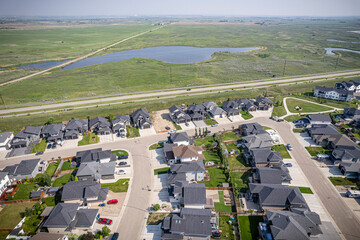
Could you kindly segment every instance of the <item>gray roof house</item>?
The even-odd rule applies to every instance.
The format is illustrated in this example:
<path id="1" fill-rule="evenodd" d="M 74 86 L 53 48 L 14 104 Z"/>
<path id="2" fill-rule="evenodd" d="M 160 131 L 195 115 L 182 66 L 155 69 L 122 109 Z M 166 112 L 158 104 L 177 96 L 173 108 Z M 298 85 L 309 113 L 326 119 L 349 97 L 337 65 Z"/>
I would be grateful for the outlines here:
<path id="1" fill-rule="evenodd" d="M 354 143 L 351 145 L 340 145 L 336 146 L 331 155 L 330 158 L 334 163 L 335 164 L 337 164 L 341 162 L 348 162 L 353 163 L 351 162 L 356 162 L 360 161 L 360 147 Z"/>
<path id="2" fill-rule="evenodd" d="M 114 176 L 116 164 L 115 160 L 111 162 L 107 162 L 103 163 L 97 162 L 87 162 L 81 163 L 78 170 L 76 174 L 79 180 L 91 180 L 96 181 L 102 179 L 114 179 Z"/>
<path id="3" fill-rule="evenodd" d="M 116 158 L 116 153 L 112 153 L 111 150 L 104 150 L 103 152 L 102 148 L 97 148 L 95 149 L 88 150 L 82 151 L 80 151 L 76 153 L 76 160 L 78 163 L 79 164 L 85 162 L 98 162 L 103 163 L 105 162 L 116 161 L 117 157 Z"/>
<path id="4" fill-rule="evenodd" d="M 275 210 L 279 210 L 295 208 L 308 208 L 306 202 L 299 189 L 297 188 L 276 184 L 267 184 L 249 183 L 249 196 L 254 202 L 259 204 L 259 208 L 263 210 L 273 209 Z"/>
<path id="5" fill-rule="evenodd" d="M 271 106 L 272 108 L 273 102 L 271 100 L 266 97 L 260 97 L 256 99 L 254 103 L 256 106 L 258 110 L 268 110 Z"/>
<path id="6" fill-rule="evenodd" d="M 96 218 L 97 212 L 98 214 L 98 209 L 87 209 L 79 208 L 80 204 L 78 203 L 59 203 L 54 207 L 49 216 L 43 225 L 43 227 L 47 228 L 50 233 L 69 233 L 75 229 L 80 230 L 87 230 L 92 231 Z"/>
<path id="7" fill-rule="evenodd" d="M 17 133 L 14 137 L 11 143 L 11 147 L 18 148 L 24 147 L 28 147 L 28 146 L 31 142 L 35 142 L 39 140 L 42 127 L 41 126 L 37 127 L 29 126 L 23 130 Z"/>
<path id="8" fill-rule="evenodd" d="M 248 152 L 253 149 L 258 148 L 271 148 L 273 145 L 271 136 L 267 133 L 262 133 L 264 134 L 252 135 L 243 137 L 243 139 L 242 140 L 244 149 Z"/>
<path id="9" fill-rule="evenodd" d="M 350 179 L 359 179 L 360 181 L 360 161 L 356 161 L 358 162 L 341 162 L 339 166 L 339 167 L 341 171 L 344 175 L 345 176 Z"/>
<path id="10" fill-rule="evenodd" d="M 131 114 L 131 118 L 134 125 L 138 128 L 143 129 L 147 129 L 152 127 L 152 123 L 148 111 L 142 108 L 140 108 Z"/>
<path id="11" fill-rule="evenodd" d="M 269 148 L 255 148 L 250 150 L 250 154 L 252 158 L 251 163 L 253 167 L 258 167 L 277 166 L 281 165 L 284 163 L 282 161 L 283 159 L 279 153 L 280 152 L 270 150 Z"/>
<path id="12" fill-rule="evenodd" d="M 111 121 L 113 122 L 113 124 L 121 123 L 127 126 L 129 126 L 131 124 L 131 120 L 130 115 L 119 115 L 121 116 L 117 116 L 115 120 Z"/>
<path id="13" fill-rule="evenodd" d="M 169 140 L 170 143 L 178 145 L 178 146 L 183 145 L 189 145 L 194 143 L 194 141 L 193 140 L 189 138 L 188 134 L 185 132 L 177 132 L 175 133 L 171 133 L 169 137 L 168 136 Z"/>
<path id="14" fill-rule="evenodd" d="M 170 185 L 174 185 L 176 181 L 203 181 L 204 179 L 205 167 L 203 161 L 192 161 L 190 162 L 186 162 L 179 164 L 175 164 L 170 167 L 170 173 L 168 176 L 168 181 Z"/>
<path id="15" fill-rule="evenodd" d="M 50 142 L 53 141 L 55 142 L 59 140 L 61 141 L 63 138 L 63 130 L 64 126 L 61 122 L 61 124 L 53 124 L 45 125 L 41 132 L 42 137 L 48 139 L 46 140 Z"/>
<path id="16" fill-rule="evenodd" d="M 224 101 L 222 107 L 223 110 L 226 111 L 227 115 L 230 116 L 240 115 L 239 104 L 235 101 L 232 100 L 228 101 Z"/>
<path id="17" fill-rule="evenodd" d="M 89 124 L 89 130 L 90 130 L 99 134 L 100 135 L 109 135 L 111 132 L 110 125 L 111 125 L 109 121 L 106 119 L 102 117 L 95 117 L 97 118 L 90 119 Z"/>
<path id="18" fill-rule="evenodd" d="M 74 203 L 91 202 L 100 202 L 105 201 L 109 190 L 109 188 L 101 188 L 101 184 L 90 180 L 86 180 L 88 181 L 73 181 L 66 183 L 63 187 L 61 201 L 68 203 L 70 202 Z"/>
<path id="19" fill-rule="evenodd" d="M 10 179 L 14 179 L 19 180 L 23 179 L 28 178 L 30 179 L 35 177 L 39 172 L 40 164 L 40 159 L 32 159 L 30 160 L 24 160 L 17 164 L 5 167 L 1 172 L 7 172 L 9 176 Z"/>
<path id="20" fill-rule="evenodd" d="M 240 109 L 246 111 L 256 111 L 257 109 L 257 107 L 254 102 L 249 100 L 250 99 L 245 98 L 241 98 L 243 99 L 239 99 L 235 101 L 238 103 Z"/>
<path id="21" fill-rule="evenodd" d="M 65 237 L 67 237 L 63 234 L 59 234 L 44 232 L 39 232 L 37 233 L 29 239 L 32 240 L 65 240 Z"/>
<path id="22" fill-rule="evenodd" d="M 8 150 L 10 147 L 10 143 L 13 137 L 14 137 L 13 132 L 2 132 L 4 133 L 0 133 L 0 151 L 4 150 Z"/>
<path id="23" fill-rule="evenodd" d="M 205 107 L 205 111 L 209 112 L 210 111 L 214 108 L 219 106 L 215 103 L 213 102 L 205 102 L 201 104 Z"/>
<path id="24" fill-rule="evenodd" d="M 253 182 L 255 183 L 268 184 L 281 184 L 285 182 L 290 183 L 292 179 L 287 168 L 282 166 L 278 166 L 280 167 L 275 167 L 271 168 L 267 167 L 259 167 L 255 168 L 255 172 L 253 174 Z"/>
<path id="25" fill-rule="evenodd" d="M 173 121 L 178 124 L 189 122 L 191 121 L 191 117 L 181 108 L 179 106 L 173 105 L 173 106 L 169 108 L 169 115 L 172 121 Z"/>
<path id="26" fill-rule="evenodd" d="M 217 106 L 214 107 L 210 110 L 208 111 L 209 115 L 213 118 L 219 118 L 226 117 L 227 112 L 221 108 Z"/>
<path id="27" fill-rule="evenodd" d="M 73 119 L 69 121 L 69 123 L 65 126 L 64 133 L 64 138 L 67 139 L 77 139 L 79 135 L 88 131 L 88 119 Z"/>
<path id="28" fill-rule="evenodd" d="M 321 86 L 317 86 L 315 87 L 314 96 L 316 97 L 330 99 L 349 102 L 354 98 L 354 92 L 343 89 L 329 88 L 330 87 Z"/>
<path id="29" fill-rule="evenodd" d="M 199 121 L 204 120 L 204 115 L 205 117 L 206 111 L 204 105 L 200 104 L 192 104 L 187 108 L 187 112 L 191 118 L 192 121 Z"/>
<path id="30" fill-rule="evenodd" d="M 344 108 L 344 112 L 343 115 L 345 119 L 351 119 L 352 121 L 356 121 L 360 120 L 360 109 L 352 108 Z"/>
<path id="31" fill-rule="evenodd" d="M 243 136 L 254 135 L 266 133 L 266 132 L 263 127 L 259 123 L 255 122 L 256 123 L 249 123 L 241 125 L 242 133 Z"/>
<path id="32" fill-rule="evenodd" d="M 340 134 L 333 125 L 329 124 L 313 124 L 308 130 L 309 135 L 312 137 L 316 135 L 340 135 Z"/>
<path id="33" fill-rule="evenodd" d="M 170 199 L 171 202 L 177 202 L 184 206 L 186 208 L 197 208 L 201 209 L 205 208 L 206 202 L 206 189 L 205 184 L 191 183 L 189 183 L 185 181 L 177 181 L 171 189 L 172 191 L 172 195 L 173 195 Z"/>
<path id="34" fill-rule="evenodd" d="M 269 231 L 260 232 L 262 239 L 266 240 L 266 233 L 270 232 L 274 240 L 280 240 L 284 239 L 291 240 L 306 240 L 311 239 L 322 233 L 320 226 L 321 222 L 319 215 L 306 209 L 296 209 L 296 208 L 289 211 L 276 211 L 270 210 L 266 211 L 266 217 L 265 224 L 269 227 L 265 228 Z"/>
<path id="35" fill-rule="evenodd" d="M 211 223 L 211 209 L 202 209 L 182 208 L 179 216 L 174 214 L 170 217 L 165 217 L 162 223 L 161 229 L 162 229 L 161 240 L 180 239 L 210 239 L 212 234 Z"/>
<path id="36" fill-rule="evenodd" d="M 329 115 L 327 114 L 310 114 L 312 115 L 307 115 L 307 117 L 309 120 L 311 124 L 331 124 L 332 122 L 332 121 Z"/>

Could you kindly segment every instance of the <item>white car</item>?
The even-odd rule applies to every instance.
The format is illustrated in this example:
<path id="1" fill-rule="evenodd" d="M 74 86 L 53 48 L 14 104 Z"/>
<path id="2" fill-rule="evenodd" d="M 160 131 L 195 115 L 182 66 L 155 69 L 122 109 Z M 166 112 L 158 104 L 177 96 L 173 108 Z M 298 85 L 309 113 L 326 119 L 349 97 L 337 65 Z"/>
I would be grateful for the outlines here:
<path id="1" fill-rule="evenodd" d="M 119 170 L 118 173 L 120 175 L 125 175 L 126 173 L 126 171 L 124 170 Z"/>

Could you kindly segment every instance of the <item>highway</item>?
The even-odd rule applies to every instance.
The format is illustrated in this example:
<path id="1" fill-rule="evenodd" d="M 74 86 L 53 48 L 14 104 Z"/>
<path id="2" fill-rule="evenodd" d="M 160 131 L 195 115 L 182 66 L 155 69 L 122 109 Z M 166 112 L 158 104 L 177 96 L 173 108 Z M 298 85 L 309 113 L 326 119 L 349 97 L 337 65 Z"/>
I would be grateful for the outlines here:
<path id="1" fill-rule="evenodd" d="M 55 152 L 46 152 L 39 157 L 43 160 L 49 160 L 52 158 L 74 156 L 77 151 L 101 147 L 104 149 L 124 149 L 132 153 L 133 161 L 133 179 L 129 188 L 128 195 L 128 200 L 125 205 L 120 223 L 117 229 L 122 239 L 140 239 L 142 230 L 145 225 L 148 207 L 150 207 L 150 192 L 143 189 L 149 186 L 152 188 L 152 174 L 149 158 L 149 151 L 148 149 L 151 144 L 167 138 L 167 134 L 163 133 L 151 136 L 128 139 L 121 141 L 83 146 L 70 149 L 60 149 Z M 313 190 L 318 196 L 327 211 L 340 230 L 343 237 L 350 240 L 360 239 L 360 222 L 349 207 L 345 203 L 335 188 L 315 164 L 306 150 L 297 139 L 292 131 L 290 124 L 286 122 L 276 122 L 264 117 L 259 117 L 245 121 L 226 124 L 210 129 L 213 132 L 222 131 L 223 129 L 230 130 L 232 126 L 236 127 L 240 124 L 247 122 L 256 122 L 274 129 L 278 132 L 282 139 L 293 146 L 292 156 L 298 163 L 311 185 Z M 34 158 L 38 156 L 30 155 L 26 155 L 0 161 L 0 169 L 13 164 L 18 163 L 22 160 Z M 190 136 L 194 135 L 194 130 L 188 130 L 187 132 Z"/>

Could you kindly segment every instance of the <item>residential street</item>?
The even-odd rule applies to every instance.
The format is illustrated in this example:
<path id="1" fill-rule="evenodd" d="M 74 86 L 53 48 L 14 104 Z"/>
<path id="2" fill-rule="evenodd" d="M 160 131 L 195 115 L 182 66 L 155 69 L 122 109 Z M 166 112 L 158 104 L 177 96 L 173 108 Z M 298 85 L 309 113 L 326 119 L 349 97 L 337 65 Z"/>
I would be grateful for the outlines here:
<path id="1" fill-rule="evenodd" d="M 129 188 L 128 195 L 122 215 L 117 231 L 121 234 L 121 239 L 139 239 L 146 220 L 147 213 L 147 209 L 150 205 L 150 191 L 147 190 L 147 185 L 152 190 L 152 172 L 149 159 L 150 155 L 148 148 L 153 143 L 166 139 L 167 133 L 138 138 L 128 139 L 123 141 L 102 143 L 67 149 L 60 149 L 56 151 L 45 153 L 39 157 L 43 160 L 50 160 L 52 157 L 57 158 L 58 156 L 65 157 L 74 156 L 77 151 L 101 147 L 104 149 L 123 149 L 131 152 L 133 159 L 133 177 Z M 316 165 L 310 157 L 307 151 L 297 139 L 291 129 L 290 123 L 284 122 L 276 122 L 266 117 L 256 117 L 246 121 L 231 123 L 209 128 L 214 133 L 223 129 L 230 130 L 233 125 L 236 129 L 240 124 L 247 122 L 257 122 L 262 125 L 270 127 L 276 130 L 283 140 L 293 146 L 293 151 L 290 152 L 306 176 L 314 191 L 318 196 L 325 208 L 336 224 L 345 239 L 360 239 L 360 221 L 350 209 L 335 188 Z M 25 159 L 32 159 L 38 157 L 33 155 L 26 155 L 20 157 L 3 160 L 0 161 L 0 169 L 19 162 Z M 188 130 L 189 137 L 194 135 L 194 130 Z"/>

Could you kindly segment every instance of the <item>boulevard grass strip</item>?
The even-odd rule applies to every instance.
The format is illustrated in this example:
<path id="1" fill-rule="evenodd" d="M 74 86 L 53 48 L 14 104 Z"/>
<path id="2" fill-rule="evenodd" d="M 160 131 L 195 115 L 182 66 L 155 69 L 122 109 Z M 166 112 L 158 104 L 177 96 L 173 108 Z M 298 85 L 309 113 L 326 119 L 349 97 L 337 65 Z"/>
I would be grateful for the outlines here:
<path id="1" fill-rule="evenodd" d="M 46 140 L 41 140 L 41 142 L 35 144 L 31 151 L 31 153 L 44 152 L 46 149 L 47 144 Z"/>
<path id="2" fill-rule="evenodd" d="M 127 131 L 126 136 L 128 138 L 140 137 L 139 129 L 135 127 L 130 126 L 126 126 Z"/>
<path id="3" fill-rule="evenodd" d="M 299 189 L 301 193 L 306 194 L 313 194 L 313 193 L 310 187 L 302 187 L 292 186 L 290 187 L 298 188 Z"/>
<path id="4" fill-rule="evenodd" d="M 116 156 L 119 157 L 124 156 L 128 156 L 129 155 L 127 151 L 123 150 L 115 150 L 113 151 L 112 152 L 112 153 L 116 153 Z"/>
<path id="5" fill-rule="evenodd" d="M 224 169 L 220 168 L 211 168 L 207 170 L 210 176 L 210 180 L 208 181 L 199 181 L 199 183 L 204 183 L 206 187 L 218 187 L 220 184 L 225 183 L 226 183 L 226 177 L 224 173 Z"/>
<path id="6" fill-rule="evenodd" d="M 241 111 L 240 114 L 241 112 L 241 117 L 245 120 L 247 120 L 253 118 L 253 115 L 247 111 Z"/>
<path id="7" fill-rule="evenodd" d="M 100 142 L 100 138 L 96 133 L 90 132 L 92 133 L 86 133 L 88 134 L 84 133 L 83 135 L 83 139 L 79 141 L 78 142 L 78 146 L 80 146 L 92 144 L 98 143 Z"/>
<path id="8" fill-rule="evenodd" d="M 310 155 L 314 157 L 315 156 L 317 156 L 317 154 L 331 154 L 332 151 L 328 149 L 324 149 L 326 148 L 319 146 L 315 146 L 317 147 L 305 147 L 307 151 L 308 151 Z"/>
<path id="9" fill-rule="evenodd" d="M 156 175 L 167 174 L 170 168 L 171 167 L 163 167 L 165 168 L 154 169 L 154 175 Z"/>
<path id="10" fill-rule="evenodd" d="M 156 143 L 150 146 L 149 149 L 150 150 L 155 150 L 161 148 L 163 148 L 164 143 L 162 142 L 158 142 L 160 143 Z"/>
<path id="11" fill-rule="evenodd" d="M 210 126 L 214 124 L 218 124 L 218 122 L 214 119 L 206 119 L 205 122 L 208 126 Z"/>
<path id="12" fill-rule="evenodd" d="M 19 223 L 22 218 L 22 213 L 24 213 L 26 207 L 31 208 L 34 204 L 34 202 L 19 202 L 21 203 L 11 204 L 6 204 L 4 208 L 0 211 L 0 229 L 12 229 Z"/>
<path id="13" fill-rule="evenodd" d="M 284 145 L 285 144 L 281 144 L 279 145 L 275 145 L 271 147 L 271 150 L 279 152 L 280 156 L 282 156 L 282 157 L 287 159 L 291 159 L 291 157 L 288 151 Z"/>
<path id="14" fill-rule="evenodd" d="M 214 202 L 215 210 L 217 212 L 235 212 L 236 210 L 235 206 L 229 205 L 225 205 L 224 196 L 224 192 L 222 191 L 218 191 L 219 201 L 220 202 Z"/>
<path id="15" fill-rule="evenodd" d="M 288 109 L 291 113 L 298 113 L 305 112 L 303 113 L 316 112 L 320 112 L 325 111 L 332 110 L 332 108 L 319 105 L 307 102 L 300 100 L 290 98 L 286 100 L 286 101 Z M 294 109 L 299 106 L 302 110 L 300 110 L 302 111 Z"/>
<path id="16" fill-rule="evenodd" d="M 329 179 L 335 187 L 336 186 L 356 186 L 358 182 L 358 180 L 354 179 L 343 178 L 337 177 L 330 177 Z"/>
<path id="17" fill-rule="evenodd" d="M 109 187 L 109 191 L 110 190 L 115 193 L 123 192 L 127 192 L 129 184 L 129 180 L 131 180 L 127 178 L 125 179 L 120 179 L 114 183 L 107 183 L 101 184 L 101 187 Z"/>
<path id="18" fill-rule="evenodd" d="M 243 240 L 249 240 L 258 239 L 259 235 L 258 228 L 258 224 L 263 221 L 263 217 L 261 216 L 238 216 L 238 221 L 240 230 L 241 238 Z"/>

